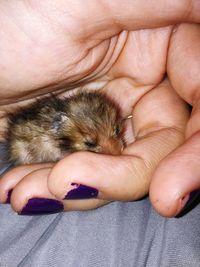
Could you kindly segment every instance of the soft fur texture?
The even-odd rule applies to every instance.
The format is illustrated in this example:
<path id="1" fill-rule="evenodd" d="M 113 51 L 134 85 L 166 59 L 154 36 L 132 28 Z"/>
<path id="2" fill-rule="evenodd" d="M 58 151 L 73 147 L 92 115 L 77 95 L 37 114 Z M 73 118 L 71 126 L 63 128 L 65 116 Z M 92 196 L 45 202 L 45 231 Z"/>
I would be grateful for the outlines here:
<path id="1" fill-rule="evenodd" d="M 54 162 L 59 160 L 66 154 L 76 151 L 87 150 L 99 153 L 116 154 L 120 154 L 123 146 L 122 136 L 123 130 L 119 107 L 110 99 L 104 94 L 96 92 L 79 91 L 79 92 L 67 98 L 61 99 L 55 96 L 47 97 L 19 110 L 13 114 L 9 115 L 8 123 L 7 140 L 10 161 L 16 165 L 21 164 L 25 164 L 45 162 Z"/>

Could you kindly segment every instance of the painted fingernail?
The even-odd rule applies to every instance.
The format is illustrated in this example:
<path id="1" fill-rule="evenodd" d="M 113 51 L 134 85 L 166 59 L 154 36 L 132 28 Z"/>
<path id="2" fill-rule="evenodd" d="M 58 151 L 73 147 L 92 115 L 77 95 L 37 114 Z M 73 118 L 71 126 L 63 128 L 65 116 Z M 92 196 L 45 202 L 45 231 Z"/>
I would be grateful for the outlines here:
<path id="1" fill-rule="evenodd" d="M 72 200 L 75 199 L 83 199 L 96 198 L 98 195 L 98 190 L 92 187 L 87 186 L 79 184 L 73 183 L 72 183 L 70 187 L 70 189 L 66 195 L 64 199 Z"/>
<path id="2" fill-rule="evenodd" d="M 64 210 L 64 206 L 63 206 L 62 202 L 53 199 L 37 198 L 31 198 L 33 199 L 29 199 L 28 203 L 26 205 L 19 214 L 20 215 L 40 215 L 56 213 L 60 212 Z"/>
<path id="3" fill-rule="evenodd" d="M 8 191 L 7 195 L 7 199 L 5 203 L 6 204 L 10 204 L 11 195 L 13 190 L 12 189 Z"/>
<path id="4" fill-rule="evenodd" d="M 182 204 L 180 208 L 180 210 L 176 216 L 176 218 L 182 217 L 184 215 L 194 208 L 194 207 L 200 203 L 200 190 L 198 190 L 200 189 L 196 190 L 192 192 L 182 199 Z"/>

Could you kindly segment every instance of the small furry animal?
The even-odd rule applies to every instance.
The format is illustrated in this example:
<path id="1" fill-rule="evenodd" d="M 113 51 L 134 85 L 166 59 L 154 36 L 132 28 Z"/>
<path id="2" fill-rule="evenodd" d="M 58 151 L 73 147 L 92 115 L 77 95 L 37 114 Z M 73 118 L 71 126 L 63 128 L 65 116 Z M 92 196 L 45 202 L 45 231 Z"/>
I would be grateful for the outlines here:
<path id="1" fill-rule="evenodd" d="M 113 154 L 113 155 L 120 154 L 123 148 L 123 125 L 119 107 L 109 98 L 104 93 L 89 91 L 77 91 L 79 92 L 67 98 L 61 99 L 55 96 L 45 97 L 24 108 L 21 108 L 13 114 L 8 114 L 8 129 L 6 135 L 9 157 L 9 161 L 15 165 L 48 162 L 55 162 L 62 158 L 67 154 L 77 151 L 90 151 L 98 153 Z"/>

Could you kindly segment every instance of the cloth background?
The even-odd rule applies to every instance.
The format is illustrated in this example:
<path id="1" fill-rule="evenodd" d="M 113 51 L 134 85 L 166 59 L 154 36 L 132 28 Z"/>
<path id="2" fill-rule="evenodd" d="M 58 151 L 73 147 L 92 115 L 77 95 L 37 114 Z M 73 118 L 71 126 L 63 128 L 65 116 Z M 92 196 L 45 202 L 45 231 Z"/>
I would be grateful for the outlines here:
<path id="1" fill-rule="evenodd" d="M 0 267 L 92 267 L 200 267 L 200 204 L 186 215 L 180 218 L 164 218 L 158 215 L 152 208 L 148 198 L 139 201 L 126 203 L 114 202 L 96 210 L 80 212 L 67 212 L 58 214 L 39 216 L 20 216 L 15 213 L 8 204 L 0 205 Z"/>

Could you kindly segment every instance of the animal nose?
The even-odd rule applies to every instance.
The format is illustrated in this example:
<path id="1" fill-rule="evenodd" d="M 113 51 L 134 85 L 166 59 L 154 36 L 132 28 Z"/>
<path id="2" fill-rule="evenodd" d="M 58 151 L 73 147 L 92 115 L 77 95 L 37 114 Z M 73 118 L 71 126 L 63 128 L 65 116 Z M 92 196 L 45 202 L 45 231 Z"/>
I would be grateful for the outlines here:
<path id="1" fill-rule="evenodd" d="M 107 154 L 116 155 L 120 155 L 123 149 L 123 145 L 121 141 L 117 140 L 116 140 L 110 139 L 112 140 L 109 140 L 102 145 L 102 153 Z"/>

